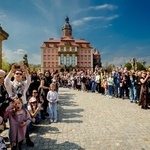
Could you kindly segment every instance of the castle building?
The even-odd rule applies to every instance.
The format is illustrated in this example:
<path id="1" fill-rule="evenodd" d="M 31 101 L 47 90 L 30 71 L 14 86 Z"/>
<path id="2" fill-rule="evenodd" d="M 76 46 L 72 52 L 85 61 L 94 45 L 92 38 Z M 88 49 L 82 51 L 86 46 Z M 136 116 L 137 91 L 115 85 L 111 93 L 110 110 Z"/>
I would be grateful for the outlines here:
<path id="1" fill-rule="evenodd" d="M 69 23 L 69 19 L 70 18 L 66 17 L 64 26 L 62 28 L 62 35 L 61 39 L 55 39 L 51 38 L 47 41 L 43 42 L 42 46 L 41 47 L 41 71 L 44 72 L 45 70 L 54 71 L 56 70 L 61 71 L 71 71 L 74 69 L 82 70 L 84 69 L 93 71 L 93 48 L 91 44 L 83 39 L 75 40 L 72 35 L 72 28 L 70 24 Z"/>
<path id="2" fill-rule="evenodd" d="M 97 68 L 102 67 L 101 58 L 100 53 L 96 48 L 93 53 L 93 67 L 94 71 L 96 67 Z"/>

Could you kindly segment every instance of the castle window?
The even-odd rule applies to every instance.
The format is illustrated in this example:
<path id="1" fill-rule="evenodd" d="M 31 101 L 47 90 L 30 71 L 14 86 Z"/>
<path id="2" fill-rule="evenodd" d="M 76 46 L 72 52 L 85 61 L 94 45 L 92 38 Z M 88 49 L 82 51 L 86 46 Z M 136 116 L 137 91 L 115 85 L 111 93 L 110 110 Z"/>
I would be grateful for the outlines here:
<path id="1" fill-rule="evenodd" d="M 66 57 L 66 66 L 69 67 L 70 65 L 70 56 L 68 54 Z"/>
<path id="2" fill-rule="evenodd" d="M 72 55 L 72 66 L 75 66 L 75 57 L 76 56 Z"/>
<path id="3" fill-rule="evenodd" d="M 62 54 L 60 58 L 60 63 L 63 64 L 64 64 L 64 56 Z"/>

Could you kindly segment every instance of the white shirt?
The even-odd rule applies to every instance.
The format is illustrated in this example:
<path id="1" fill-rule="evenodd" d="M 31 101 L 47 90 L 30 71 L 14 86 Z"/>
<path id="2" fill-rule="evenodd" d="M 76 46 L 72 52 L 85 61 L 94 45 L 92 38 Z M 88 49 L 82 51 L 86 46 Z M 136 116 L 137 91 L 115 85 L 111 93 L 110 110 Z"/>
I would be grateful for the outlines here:
<path id="1" fill-rule="evenodd" d="M 100 83 L 100 75 L 96 75 L 95 80 L 96 83 Z"/>
<path id="2" fill-rule="evenodd" d="M 13 83 L 18 81 L 13 80 L 15 81 L 11 81 L 11 78 L 7 76 L 6 77 L 4 80 L 4 84 L 9 95 L 9 97 L 14 97 L 12 89 L 12 86 L 15 84 Z M 21 99 L 23 100 L 23 104 L 26 104 L 27 102 L 26 97 L 26 93 L 28 89 L 31 82 L 31 77 L 30 76 L 26 77 L 26 80 L 24 81 L 20 81 L 23 82 L 23 87 L 24 85 L 23 90 L 24 88 Z"/>
<path id="3" fill-rule="evenodd" d="M 47 94 L 47 99 L 49 102 L 56 101 L 57 103 L 58 99 L 58 93 L 55 91 L 49 91 Z"/>

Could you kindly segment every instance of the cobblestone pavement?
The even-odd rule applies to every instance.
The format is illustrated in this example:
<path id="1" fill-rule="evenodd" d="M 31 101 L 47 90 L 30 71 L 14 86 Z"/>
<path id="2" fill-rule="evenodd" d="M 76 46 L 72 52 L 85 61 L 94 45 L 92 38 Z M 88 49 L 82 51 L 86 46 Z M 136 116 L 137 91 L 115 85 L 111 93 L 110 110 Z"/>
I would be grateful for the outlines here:
<path id="1" fill-rule="evenodd" d="M 118 98 L 114 98 L 110 99 L 107 97 L 99 94 L 93 93 L 89 93 L 72 90 L 64 88 L 60 88 L 59 95 L 58 118 L 58 122 L 56 123 L 49 124 L 49 119 L 44 120 L 41 124 L 37 125 L 32 132 L 31 137 L 32 141 L 36 144 L 34 148 L 27 147 L 25 143 L 23 146 L 23 150 L 150 150 L 150 110 L 145 110 L 141 109 L 138 105 L 134 103 L 130 103 L 128 99 L 123 100 Z M 7 130 L 1 134 L 5 135 L 7 134 Z"/>

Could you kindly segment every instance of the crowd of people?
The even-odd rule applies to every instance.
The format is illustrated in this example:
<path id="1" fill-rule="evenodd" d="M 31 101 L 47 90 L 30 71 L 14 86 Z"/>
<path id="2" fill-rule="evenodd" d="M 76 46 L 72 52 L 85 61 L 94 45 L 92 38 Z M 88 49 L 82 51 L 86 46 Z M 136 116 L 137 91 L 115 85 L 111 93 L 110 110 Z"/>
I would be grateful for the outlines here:
<path id="1" fill-rule="evenodd" d="M 144 70 L 140 71 L 136 71 L 132 70 L 128 71 L 127 68 L 116 67 L 110 72 L 101 68 L 97 69 L 93 72 L 88 70 L 84 70 L 77 72 L 66 73 L 65 75 L 60 76 L 60 84 L 64 87 L 73 88 L 71 89 L 76 89 L 79 91 L 96 93 L 108 96 L 111 100 L 114 97 L 122 99 L 123 100 L 128 98 L 131 103 L 135 103 L 139 105 L 143 109 L 149 109 L 150 101 L 150 70 L 146 71 Z"/>
<path id="2" fill-rule="evenodd" d="M 30 134 L 30 130 L 33 124 L 39 124 L 41 120 L 45 120 L 48 115 L 49 119 L 49 123 L 57 122 L 57 116 L 58 88 L 57 77 L 55 74 L 51 75 L 50 71 L 46 71 L 43 75 L 43 73 L 34 71 L 30 72 L 29 71 L 26 65 L 19 66 L 15 63 L 7 75 L 5 71 L 0 70 L 0 129 L 2 130 L 8 120 L 9 126 L 9 131 L 8 135 L 10 144 L 12 150 L 21 150 L 22 148 L 23 142 L 26 138 L 26 144 L 31 147 L 34 147 L 34 143 L 31 141 Z M 2 137 L 0 137 L 1 141 L 0 142 L 0 149 L 6 149 L 6 146 Z M 49 113 L 46 111 L 49 110 Z"/>
<path id="3" fill-rule="evenodd" d="M 88 92 L 100 94 L 108 96 L 111 100 L 114 97 L 122 99 L 122 100 L 127 99 L 132 103 L 136 103 L 143 109 L 149 109 L 150 101 L 150 70 L 146 71 L 128 71 L 127 68 L 115 68 L 110 72 L 102 68 L 96 68 L 94 72 L 85 69 L 81 70 L 74 70 L 70 72 L 46 71 L 43 73 L 40 71 L 29 71 L 26 65 L 20 66 L 14 64 L 7 75 L 5 71 L 1 70 L 0 71 L 0 122 L 1 126 L 5 126 L 6 123 L 9 119 L 9 132 L 8 134 L 10 142 L 11 148 L 13 150 L 17 149 L 22 150 L 23 140 L 26 139 L 26 144 L 34 148 L 34 144 L 31 140 L 30 135 L 30 129 L 33 124 L 39 124 L 41 120 L 49 118 L 49 123 L 55 123 L 58 121 L 57 114 L 57 105 L 59 102 L 58 95 L 59 87 L 67 88 L 84 92 Z"/>

